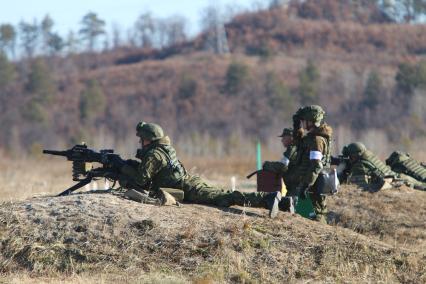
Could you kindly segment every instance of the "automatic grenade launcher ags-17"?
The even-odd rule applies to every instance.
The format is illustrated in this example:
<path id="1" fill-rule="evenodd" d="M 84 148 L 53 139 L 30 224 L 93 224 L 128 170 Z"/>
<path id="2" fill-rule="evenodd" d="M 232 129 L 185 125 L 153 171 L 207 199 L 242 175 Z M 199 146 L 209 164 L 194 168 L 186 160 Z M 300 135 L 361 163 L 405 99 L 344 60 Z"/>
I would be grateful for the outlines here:
<path id="1" fill-rule="evenodd" d="M 88 148 L 86 143 L 76 145 L 70 149 L 64 151 L 48 150 L 43 150 L 43 154 L 53 155 L 66 157 L 68 161 L 72 161 L 72 176 L 74 181 L 78 181 L 78 183 L 57 195 L 62 196 L 68 195 L 78 189 L 88 184 L 93 180 L 96 180 L 102 178 L 108 179 L 114 183 L 120 178 L 120 166 L 126 163 L 119 155 L 114 153 L 113 149 L 105 149 L 98 152 Z M 95 162 L 102 164 L 102 167 L 92 168 L 91 163 Z"/>

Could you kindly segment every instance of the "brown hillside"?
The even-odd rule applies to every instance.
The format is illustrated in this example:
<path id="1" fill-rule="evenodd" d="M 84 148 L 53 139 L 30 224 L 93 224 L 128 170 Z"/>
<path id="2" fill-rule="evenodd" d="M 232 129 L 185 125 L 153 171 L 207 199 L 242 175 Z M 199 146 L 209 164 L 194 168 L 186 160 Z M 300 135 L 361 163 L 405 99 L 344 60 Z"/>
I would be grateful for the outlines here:
<path id="1" fill-rule="evenodd" d="M 391 55 L 426 55 L 426 30 L 424 25 L 382 24 L 363 24 L 346 19 L 346 21 L 332 22 L 321 18 L 317 20 L 294 18 L 288 15 L 286 10 L 276 9 L 257 13 L 242 15 L 235 18 L 233 22 L 227 25 L 227 32 L 230 39 L 231 48 L 236 51 L 258 54 L 264 52 L 277 52 L 303 48 L 304 49 L 365 54 L 385 53 Z"/>
<path id="2" fill-rule="evenodd" d="M 423 263 L 426 259 L 424 251 L 415 251 L 379 241 L 376 237 L 368 237 L 334 226 L 323 225 L 282 212 L 277 220 L 266 219 L 266 210 L 245 208 L 223 209 L 198 205 L 184 205 L 180 208 L 138 204 L 113 195 L 103 194 L 79 194 L 68 197 L 54 198 L 42 197 L 14 203 L 3 203 L 0 208 L 1 243 L 0 266 L 5 279 L 12 279 L 15 273 L 28 274 L 38 277 L 61 275 L 95 275 L 101 273 L 103 278 L 112 280 L 121 277 L 133 281 L 159 274 L 175 281 L 187 281 L 194 280 L 228 282 L 245 282 L 256 281 L 274 283 L 281 283 L 290 281 L 377 282 L 423 282 L 425 273 Z M 355 211 L 359 200 L 359 206 L 369 206 L 355 196 L 348 196 L 345 191 L 340 198 L 355 197 L 352 207 Z M 403 211 L 404 217 L 412 218 Z"/>
<path id="3" fill-rule="evenodd" d="M 419 87 L 412 93 L 402 93 L 397 87 L 396 79 L 400 62 L 418 64 L 424 57 L 426 29 L 421 25 L 373 24 L 351 19 L 334 21 L 311 17 L 301 18 L 285 8 L 238 15 L 226 27 L 232 54 L 220 56 L 202 51 L 206 35 L 201 35 L 193 41 L 162 50 L 146 50 L 123 48 L 98 54 L 84 54 L 46 60 L 45 83 L 38 85 L 53 93 L 47 98 L 39 98 L 46 90 L 30 91 L 29 83 L 33 62 L 25 61 L 19 62 L 19 76 L 0 97 L 0 120 L 5 127 L 0 130 L 0 146 L 15 153 L 37 153 L 41 147 L 49 148 L 70 147 L 73 143 L 85 141 L 97 148 L 114 147 L 123 153 L 133 153 L 137 142 L 134 136 L 134 126 L 139 120 L 154 121 L 162 125 L 178 147 L 185 149 L 186 154 L 245 155 L 251 153 L 256 139 L 268 146 L 277 144 L 274 138 L 281 128 L 291 124 L 291 116 L 301 104 L 321 104 L 327 112 L 327 120 L 336 130 L 336 153 L 346 143 L 360 139 L 384 157 L 394 148 L 410 151 L 415 155 L 422 155 L 419 146 L 426 137 L 424 102 L 424 87 Z M 313 90 L 306 98 L 301 95 L 301 73 L 305 71 L 308 61 L 312 62 L 318 73 L 318 81 L 304 89 Z M 84 109 L 84 95 L 91 84 L 97 87 L 97 98 L 88 109 Z M 366 90 L 369 77 L 375 72 L 378 82 L 370 93 L 376 94 L 376 105 L 371 105 Z"/>

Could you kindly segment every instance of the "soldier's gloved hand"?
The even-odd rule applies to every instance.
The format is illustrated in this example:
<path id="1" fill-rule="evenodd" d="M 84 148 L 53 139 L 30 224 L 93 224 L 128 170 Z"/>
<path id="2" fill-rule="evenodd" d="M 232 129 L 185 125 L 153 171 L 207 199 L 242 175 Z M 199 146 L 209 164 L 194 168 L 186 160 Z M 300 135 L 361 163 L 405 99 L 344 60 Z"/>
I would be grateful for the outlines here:
<path id="1" fill-rule="evenodd" d="M 113 167 L 119 169 L 120 169 L 126 164 L 124 160 L 118 155 L 114 154 L 108 156 L 108 164 Z"/>
<path id="2" fill-rule="evenodd" d="M 263 170 L 268 171 L 273 171 L 273 167 L 272 162 L 266 161 L 265 161 L 262 167 Z"/>
<path id="3" fill-rule="evenodd" d="M 129 159 L 125 161 L 126 165 L 128 165 L 136 169 L 139 167 L 140 164 L 141 163 L 137 161 L 132 159 Z"/>

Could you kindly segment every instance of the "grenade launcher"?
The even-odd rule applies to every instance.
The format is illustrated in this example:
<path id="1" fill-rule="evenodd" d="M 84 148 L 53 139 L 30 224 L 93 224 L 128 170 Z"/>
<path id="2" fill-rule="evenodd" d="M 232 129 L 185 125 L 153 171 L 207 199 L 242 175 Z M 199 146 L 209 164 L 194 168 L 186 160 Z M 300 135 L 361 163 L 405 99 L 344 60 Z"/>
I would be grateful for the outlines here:
<path id="1" fill-rule="evenodd" d="M 120 170 L 114 164 L 114 160 L 121 159 L 119 155 L 114 153 L 113 149 L 105 149 L 98 152 L 88 148 L 86 144 L 82 143 L 74 146 L 70 149 L 64 151 L 48 150 L 43 150 L 43 154 L 46 154 L 65 157 L 72 162 L 72 175 L 73 181 L 79 182 L 59 194 L 58 196 L 63 196 L 68 195 L 80 188 L 88 184 L 93 180 L 96 180 L 104 178 L 113 182 L 113 188 L 116 181 L 120 179 Z M 91 164 L 95 162 L 102 165 L 101 167 L 93 168 Z M 130 161 L 133 162 L 137 161 Z"/>

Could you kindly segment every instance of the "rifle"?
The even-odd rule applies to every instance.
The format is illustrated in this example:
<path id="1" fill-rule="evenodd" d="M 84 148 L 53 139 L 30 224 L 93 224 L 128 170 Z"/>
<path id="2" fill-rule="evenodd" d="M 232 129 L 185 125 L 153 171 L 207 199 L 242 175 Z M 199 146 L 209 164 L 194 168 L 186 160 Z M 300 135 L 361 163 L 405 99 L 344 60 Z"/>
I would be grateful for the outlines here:
<path id="1" fill-rule="evenodd" d="M 68 161 L 72 161 L 72 175 L 73 181 L 79 182 L 57 195 L 59 196 L 65 196 L 88 184 L 92 181 L 104 178 L 113 182 L 112 189 L 115 185 L 116 181 L 120 179 L 123 176 L 118 168 L 114 166 L 113 159 L 121 159 L 119 155 L 114 153 L 113 149 L 104 149 L 97 152 L 88 148 L 86 144 L 82 143 L 74 146 L 70 149 L 64 151 L 48 150 L 43 150 L 43 154 L 46 154 L 66 157 Z M 90 167 L 90 163 L 94 162 L 102 164 L 102 167 L 92 168 Z M 135 189 L 140 189 L 136 184 L 133 184 L 129 187 Z M 130 164 L 137 161 L 128 160 L 123 162 Z"/>
<path id="2" fill-rule="evenodd" d="M 344 163 L 347 164 L 351 161 L 350 160 L 349 157 L 342 155 L 338 155 L 337 157 L 331 156 L 331 165 L 335 165 L 337 166 Z"/>

